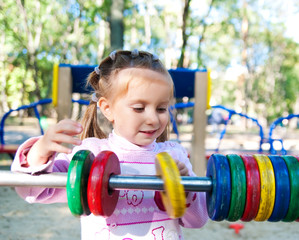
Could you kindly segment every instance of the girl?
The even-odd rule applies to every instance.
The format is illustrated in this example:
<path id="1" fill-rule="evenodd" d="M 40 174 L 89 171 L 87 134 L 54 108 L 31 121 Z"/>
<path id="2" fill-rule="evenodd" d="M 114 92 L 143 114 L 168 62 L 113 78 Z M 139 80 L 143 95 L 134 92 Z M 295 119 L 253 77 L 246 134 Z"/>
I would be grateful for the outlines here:
<path id="1" fill-rule="evenodd" d="M 20 146 L 12 166 L 12 171 L 21 171 L 30 173 L 45 172 L 67 172 L 70 160 L 76 151 L 83 149 L 89 149 L 95 155 L 104 150 L 113 151 L 119 157 L 122 174 L 141 175 L 155 175 L 155 155 L 160 152 L 168 152 L 176 160 L 181 175 L 195 175 L 192 171 L 192 167 L 188 159 L 186 152 L 178 143 L 167 141 L 169 117 L 168 109 L 173 101 L 173 82 L 168 72 L 156 56 L 147 52 L 135 51 L 114 51 L 89 75 L 88 82 L 94 89 L 91 102 L 83 118 L 82 125 L 70 120 L 64 120 L 48 129 L 44 136 L 30 139 Z M 81 233 L 82 239 L 113 239 L 117 240 L 132 239 L 183 239 L 180 227 L 199 228 L 205 224 L 208 218 L 206 210 L 205 193 L 189 193 L 187 197 L 187 209 L 184 217 L 177 219 L 172 219 L 168 217 L 163 208 L 158 194 L 151 191 L 122 190 L 114 214 L 107 218 L 91 215 L 81 217 Z M 49 203 L 66 201 L 66 193 L 64 189 L 17 188 L 18 194 L 29 202 Z M 113 131 L 107 137 L 97 123 L 97 107 L 99 107 L 102 113 L 113 126 Z M 76 145 L 72 150 L 66 147 L 63 143 Z M 81 140 L 76 138 L 77 134 L 81 134 Z"/>

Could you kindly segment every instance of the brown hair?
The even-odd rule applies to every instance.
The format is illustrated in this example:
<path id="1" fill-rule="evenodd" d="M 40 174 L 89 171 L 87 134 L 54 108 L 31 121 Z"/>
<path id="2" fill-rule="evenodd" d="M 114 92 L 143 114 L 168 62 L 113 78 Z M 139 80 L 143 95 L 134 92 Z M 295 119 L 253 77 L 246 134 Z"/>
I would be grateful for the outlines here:
<path id="1" fill-rule="evenodd" d="M 129 51 L 119 50 L 111 53 L 109 57 L 107 57 L 102 61 L 98 67 L 98 74 L 95 70 L 89 75 L 87 80 L 87 84 L 91 86 L 94 90 L 98 99 L 102 97 L 113 96 L 115 91 L 114 84 L 113 80 L 116 74 L 121 70 L 128 68 L 140 68 L 149 69 L 160 73 L 166 76 L 170 80 L 172 88 L 172 94 L 173 92 L 173 83 L 171 78 L 167 70 L 158 58 L 154 55 L 150 53 L 143 51 Z M 106 134 L 101 129 L 97 122 L 97 102 L 91 101 L 83 117 L 82 121 L 83 131 L 81 135 L 81 139 L 88 138 L 88 137 L 107 138 Z M 169 123 L 168 125 L 162 134 L 158 137 L 157 142 L 167 141 L 169 133 Z"/>

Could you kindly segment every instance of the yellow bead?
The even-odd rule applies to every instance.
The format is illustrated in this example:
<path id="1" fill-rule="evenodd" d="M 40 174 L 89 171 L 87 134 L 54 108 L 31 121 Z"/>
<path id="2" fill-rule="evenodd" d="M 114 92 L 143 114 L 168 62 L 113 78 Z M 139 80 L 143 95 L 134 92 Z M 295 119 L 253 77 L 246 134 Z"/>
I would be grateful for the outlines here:
<path id="1" fill-rule="evenodd" d="M 258 213 L 254 220 L 257 221 L 264 221 L 270 218 L 271 215 L 274 207 L 275 199 L 275 181 L 274 170 L 272 164 L 270 160 L 266 155 L 261 155 L 257 154 L 253 156 L 256 160 L 258 164 L 260 174 L 261 186 L 261 195 Z"/>
<path id="2" fill-rule="evenodd" d="M 157 175 L 161 176 L 164 182 L 164 190 L 161 194 L 162 200 L 167 213 L 171 218 L 178 218 L 183 216 L 185 212 L 186 204 L 186 198 L 184 188 L 181 183 L 181 179 L 179 171 L 175 162 L 169 154 L 165 152 L 156 155 L 156 167 Z"/>

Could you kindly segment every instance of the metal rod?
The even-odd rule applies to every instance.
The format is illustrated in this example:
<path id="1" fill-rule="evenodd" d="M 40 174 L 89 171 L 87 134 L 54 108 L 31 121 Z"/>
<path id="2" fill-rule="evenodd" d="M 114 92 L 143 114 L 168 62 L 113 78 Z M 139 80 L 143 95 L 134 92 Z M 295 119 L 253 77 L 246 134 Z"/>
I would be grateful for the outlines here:
<path id="1" fill-rule="evenodd" d="M 37 187 L 60 188 L 65 188 L 67 181 L 67 173 L 45 173 L 37 175 L 32 175 L 23 173 L 19 173 L 7 171 L 0 171 L 0 186 L 23 187 Z M 109 188 L 116 190 L 128 189 L 143 190 L 164 190 L 163 181 L 160 177 L 156 176 L 142 175 L 137 176 L 121 175 L 112 175 L 109 180 Z M 205 191 L 211 191 L 212 187 L 212 180 L 207 177 L 181 177 L 181 181 L 186 191 L 200 192 Z"/>
<path id="2" fill-rule="evenodd" d="M 154 176 L 150 176 L 146 175 L 146 176 L 141 175 L 137 176 L 115 175 L 112 175 L 109 180 L 109 187 L 116 190 L 127 189 L 132 189 L 155 190 L 164 190 L 164 185 L 163 181 L 160 177 Z M 207 177 L 181 177 L 181 183 L 183 184 L 185 191 L 202 192 L 207 191 L 211 191 L 212 187 L 212 180 Z"/>
<path id="3" fill-rule="evenodd" d="M 22 187 L 38 187 L 59 188 L 64 188 L 66 187 L 67 179 L 67 174 L 65 173 L 45 173 L 37 175 L 33 175 L 24 173 L 20 173 L 7 171 L 0 171 L 0 186 Z"/>

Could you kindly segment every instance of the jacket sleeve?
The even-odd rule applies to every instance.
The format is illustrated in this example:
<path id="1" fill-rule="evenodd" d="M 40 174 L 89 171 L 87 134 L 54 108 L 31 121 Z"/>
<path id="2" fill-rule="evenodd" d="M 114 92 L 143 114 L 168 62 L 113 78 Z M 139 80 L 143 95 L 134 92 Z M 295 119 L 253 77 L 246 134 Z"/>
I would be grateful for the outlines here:
<path id="1" fill-rule="evenodd" d="M 54 155 L 50 157 L 49 161 L 45 164 L 37 167 L 23 167 L 27 162 L 27 154 L 33 145 L 40 137 L 36 137 L 28 140 L 21 145 L 18 149 L 11 167 L 11 171 L 16 172 L 21 172 L 34 175 L 41 173 L 54 172 L 67 172 L 70 160 L 69 156 L 65 154 Z M 28 187 L 16 187 L 16 191 L 19 196 L 25 200 L 30 203 L 47 203 L 62 202 L 66 202 L 66 189 L 50 188 Z"/>
<path id="2" fill-rule="evenodd" d="M 40 137 L 36 137 L 28 140 L 21 145 L 16 153 L 15 158 L 11 167 L 11 170 L 15 172 L 21 172 L 31 174 L 33 175 L 42 173 L 53 172 L 67 172 L 68 170 L 69 164 L 73 156 L 77 151 L 82 150 L 87 150 L 91 151 L 95 155 L 100 151 L 103 146 L 106 147 L 105 142 L 99 140 L 95 138 L 90 138 L 84 139 L 80 146 L 75 146 L 71 154 L 53 154 L 47 163 L 41 166 L 35 167 L 24 167 L 27 162 L 27 154 L 33 145 Z M 67 202 L 66 189 L 58 188 L 50 188 L 28 187 L 17 187 L 16 191 L 20 197 L 24 199 L 30 203 L 44 203 Z"/>
<path id="3" fill-rule="evenodd" d="M 201 228 L 208 220 L 208 216 L 206 204 L 206 193 L 204 192 L 189 192 L 189 193 L 186 200 L 186 211 L 184 215 L 180 220 L 180 225 L 181 225 L 186 228 Z M 192 169 L 192 166 L 189 160 L 187 151 L 180 145 L 178 143 L 175 147 L 175 153 L 173 157 L 178 160 L 184 162 L 186 166 L 189 170 L 189 175 L 192 176 L 196 176 Z"/>

